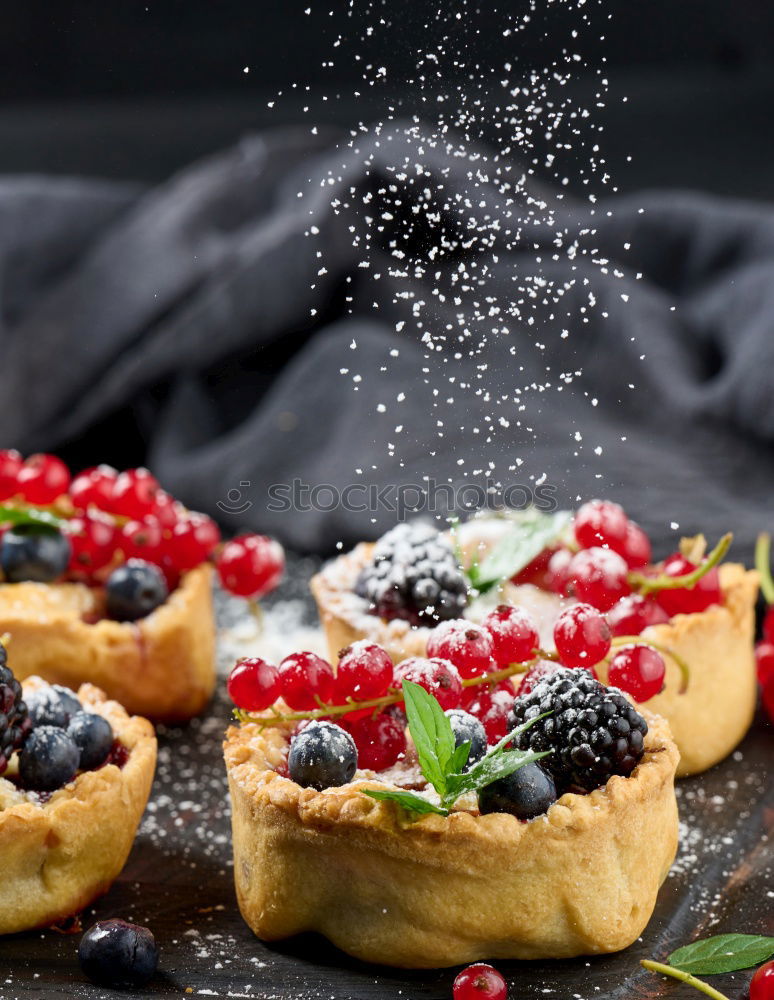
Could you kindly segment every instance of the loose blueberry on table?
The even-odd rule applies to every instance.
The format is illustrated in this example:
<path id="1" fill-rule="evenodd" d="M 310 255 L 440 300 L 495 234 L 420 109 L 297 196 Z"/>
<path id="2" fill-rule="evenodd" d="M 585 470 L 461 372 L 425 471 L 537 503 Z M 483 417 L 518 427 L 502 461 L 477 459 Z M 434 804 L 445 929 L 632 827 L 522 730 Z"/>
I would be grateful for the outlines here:
<path id="1" fill-rule="evenodd" d="M 120 919 L 111 919 L 96 923 L 83 934 L 78 951 L 78 958 L 84 974 L 97 985 L 115 989 L 121 989 L 145 986 L 155 974 L 158 964 L 158 948 L 153 935 L 149 929 Z"/>

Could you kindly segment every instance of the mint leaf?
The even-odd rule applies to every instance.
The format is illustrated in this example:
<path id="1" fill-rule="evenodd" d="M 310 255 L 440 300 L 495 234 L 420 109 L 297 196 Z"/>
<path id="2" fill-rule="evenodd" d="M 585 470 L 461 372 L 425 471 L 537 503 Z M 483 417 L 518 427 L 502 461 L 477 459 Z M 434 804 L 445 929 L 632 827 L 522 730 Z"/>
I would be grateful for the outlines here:
<path id="1" fill-rule="evenodd" d="M 446 777 L 450 770 L 450 765 L 455 754 L 455 738 L 450 723 L 436 699 L 418 684 L 404 679 L 402 686 L 409 729 L 415 745 L 422 773 L 442 798 L 446 790 Z"/>
<path id="2" fill-rule="evenodd" d="M 436 814 L 444 816 L 448 816 L 448 810 L 437 806 L 420 796 L 410 791 L 387 789 L 383 791 L 372 789 L 362 789 L 363 794 L 380 801 L 394 801 L 407 810 L 420 814 Z"/>
<path id="3" fill-rule="evenodd" d="M 0 524 L 29 525 L 40 526 L 58 530 L 63 527 L 64 521 L 46 509 L 0 505 Z"/>
<path id="4" fill-rule="evenodd" d="M 532 561 L 546 548 L 559 540 L 570 522 L 571 516 L 569 512 L 561 511 L 551 514 L 545 514 L 532 508 L 513 520 L 513 527 L 487 554 L 481 564 L 474 564 L 467 572 L 472 586 L 483 594 L 502 581 L 510 579 Z"/>
<path id="5" fill-rule="evenodd" d="M 708 975 L 732 972 L 748 968 L 766 962 L 774 953 L 774 937 L 731 933 L 718 935 L 689 944 L 674 951 L 668 958 L 669 964 L 675 968 L 691 974 Z"/>
<path id="6" fill-rule="evenodd" d="M 447 794 L 441 799 L 444 806 L 453 803 L 462 793 L 473 791 L 477 792 L 498 779 L 506 777 L 524 765 L 541 759 L 552 752 L 535 753 L 531 751 L 505 750 L 509 743 L 518 735 L 549 713 L 544 714 L 528 721 L 507 734 L 479 761 L 465 773 L 450 774 L 447 778 Z"/>
<path id="7" fill-rule="evenodd" d="M 451 773 L 458 773 L 463 771 L 468 760 L 471 746 L 471 741 L 466 742 L 457 747 L 450 762 L 449 769 Z"/>

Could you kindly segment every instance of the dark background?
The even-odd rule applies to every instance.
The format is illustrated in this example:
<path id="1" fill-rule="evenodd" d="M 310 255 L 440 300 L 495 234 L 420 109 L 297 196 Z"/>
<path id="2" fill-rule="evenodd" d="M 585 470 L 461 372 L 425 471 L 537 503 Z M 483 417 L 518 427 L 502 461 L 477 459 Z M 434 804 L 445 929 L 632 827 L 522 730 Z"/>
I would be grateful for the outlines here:
<path id="1" fill-rule="evenodd" d="M 383 90 L 352 97 L 361 69 L 341 49 L 333 67 L 321 68 L 336 34 L 354 36 L 365 22 L 384 17 L 398 29 L 389 33 L 390 92 L 409 110 L 416 94 L 404 80 L 416 60 L 418 38 L 432 37 L 438 3 L 424 0 L 360 0 L 361 20 L 346 17 L 347 4 L 333 0 L 324 6 L 309 0 L 146 0 L 56 0 L 6 0 L 0 34 L 0 171 L 75 173 L 153 181 L 255 129 L 296 121 L 343 124 L 378 117 L 388 94 Z M 774 198 L 774 6 L 761 0 L 655 0 L 647 3 L 589 2 L 603 31 L 589 32 L 582 45 L 592 67 L 604 58 L 610 81 L 609 105 L 595 112 L 605 132 L 604 149 L 622 191 L 655 186 L 684 186 L 745 197 Z M 562 32 L 553 33 L 544 16 L 535 18 L 536 30 L 508 40 L 492 29 L 499 16 L 491 4 L 448 0 L 445 9 L 456 8 L 480 29 L 482 61 L 501 66 L 506 59 L 539 65 L 564 42 Z M 595 87 L 591 68 L 572 84 L 581 92 Z M 273 110 L 265 106 L 280 88 L 286 91 Z M 308 94 L 286 89 L 294 82 L 312 87 Z M 526 2 L 505 4 L 509 11 L 527 10 Z M 302 13 L 312 4 L 313 16 Z"/>

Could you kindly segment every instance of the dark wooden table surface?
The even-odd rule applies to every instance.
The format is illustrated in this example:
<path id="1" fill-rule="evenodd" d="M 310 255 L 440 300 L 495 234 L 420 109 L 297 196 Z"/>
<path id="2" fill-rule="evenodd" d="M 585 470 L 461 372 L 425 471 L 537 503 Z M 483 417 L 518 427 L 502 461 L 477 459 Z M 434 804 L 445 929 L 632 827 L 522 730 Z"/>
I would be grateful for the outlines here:
<path id="1" fill-rule="evenodd" d="M 145 992 L 116 994 L 89 985 L 81 975 L 75 955 L 80 935 L 48 930 L 0 938 L 0 999 L 5 1000 L 74 996 L 90 1000 L 113 996 L 180 996 L 298 1000 L 439 1000 L 450 997 L 455 970 L 408 972 L 364 965 L 347 958 L 319 937 L 307 936 L 269 947 L 258 941 L 242 922 L 233 892 L 229 808 L 220 744 L 230 711 L 222 686 L 208 713 L 187 727 L 161 730 L 159 765 L 151 801 L 127 866 L 109 893 L 82 915 L 84 928 L 96 920 L 116 916 L 146 924 L 154 931 L 161 948 L 160 972 Z M 660 894 L 655 914 L 642 939 L 619 955 L 557 962 L 497 963 L 511 985 L 510 1000 L 552 997 L 562 1000 L 615 1000 L 672 995 L 699 996 L 690 988 L 652 976 L 638 967 L 640 957 L 661 958 L 693 937 L 728 931 L 774 933 L 774 891 L 772 839 L 774 788 L 772 777 L 773 727 L 760 717 L 737 753 L 707 774 L 680 782 L 681 844 L 678 860 Z M 749 972 L 713 978 L 713 984 L 733 998 L 744 996 Z M 297 567 L 280 598 L 303 598 L 303 582 L 309 566 Z M 233 603 L 221 609 L 226 620 L 235 613 Z"/>

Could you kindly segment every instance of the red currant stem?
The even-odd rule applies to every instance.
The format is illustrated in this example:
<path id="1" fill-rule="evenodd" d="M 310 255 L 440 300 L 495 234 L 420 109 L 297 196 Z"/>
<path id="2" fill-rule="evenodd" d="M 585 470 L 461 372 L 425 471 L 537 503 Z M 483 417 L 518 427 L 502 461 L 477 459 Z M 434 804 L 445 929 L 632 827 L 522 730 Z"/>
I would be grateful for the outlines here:
<path id="1" fill-rule="evenodd" d="M 733 534 L 729 532 L 721 538 L 713 550 L 702 563 L 689 573 L 679 576 L 671 576 L 663 573 L 655 577 L 648 577 L 638 572 L 631 572 L 626 576 L 630 586 L 644 596 L 668 589 L 690 589 L 711 569 L 720 563 L 725 556 L 733 539 Z"/>
<path id="2" fill-rule="evenodd" d="M 774 604 L 774 582 L 771 571 L 770 555 L 771 539 L 769 534 L 764 532 L 758 535 L 755 550 L 755 565 L 760 577 L 760 588 L 768 605 Z"/>
<path id="3" fill-rule="evenodd" d="M 643 645 L 651 647 L 660 653 L 669 656 L 680 670 L 681 676 L 681 683 L 677 693 L 682 694 L 686 693 L 690 679 L 690 669 L 686 661 L 669 647 L 650 639 L 643 639 L 639 636 L 617 636 L 612 639 L 611 644 L 614 648 L 629 645 Z"/>
<path id="4" fill-rule="evenodd" d="M 682 970 L 660 963 L 649 960 L 641 960 L 640 964 L 647 970 L 656 973 L 660 973 L 678 980 L 691 986 L 715 1000 L 728 1000 L 728 997 L 718 991 L 705 982 Z"/>
<path id="5" fill-rule="evenodd" d="M 265 622 L 263 609 L 259 603 L 255 598 L 248 598 L 246 601 L 248 610 L 254 621 L 256 628 L 256 634 L 261 635 L 264 629 Z"/>
<path id="6" fill-rule="evenodd" d="M 392 690 L 382 697 L 363 701 L 356 701 L 350 697 L 344 704 L 327 704 L 317 698 L 319 708 L 305 711 L 282 713 L 272 707 L 267 715 L 254 715 L 235 708 L 234 713 L 240 722 L 249 722 L 265 727 L 273 723 L 284 723 L 340 716 L 355 711 L 386 708 L 404 701 L 402 692 Z M 533 658 L 522 663 L 515 663 L 501 669 L 463 680 L 462 687 L 469 687 L 486 684 L 496 684 L 514 675 L 526 672 L 541 659 L 556 660 L 558 655 L 537 649 Z"/>

